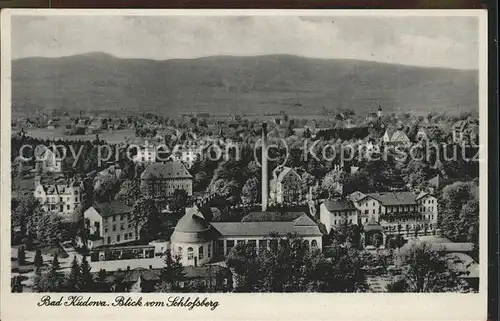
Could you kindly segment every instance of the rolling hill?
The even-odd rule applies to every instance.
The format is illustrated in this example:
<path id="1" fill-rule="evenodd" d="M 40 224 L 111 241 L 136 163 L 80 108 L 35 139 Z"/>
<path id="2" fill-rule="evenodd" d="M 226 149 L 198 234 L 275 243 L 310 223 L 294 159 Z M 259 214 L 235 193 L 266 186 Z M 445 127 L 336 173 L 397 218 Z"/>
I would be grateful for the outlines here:
<path id="1" fill-rule="evenodd" d="M 12 93 L 13 111 L 29 115 L 40 108 L 53 109 L 62 107 L 71 112 L 82 110 L 93 111 L 136 112 L 149 111 L 171 116 L 183 112 L 240 113 L 271 113 L 283 110 L 292 115 L 319 114 L 323 108 L 349 108 L 360 114 L 374 111 L 380 102 L 386 112 L 427 112 L 432 111 L 453 113 L 478 110 L 478 72 L 437 68 L 426 68 L 351 60 L 325 60 L 283 55 L 244 57 L 219 56 L 196 59 L 177 59 L 161 61 L 138 59 L 123 59 L 100 53 L 90 53 L 81 55 L 57 58 L 25 58 L 12 61 Z"/>

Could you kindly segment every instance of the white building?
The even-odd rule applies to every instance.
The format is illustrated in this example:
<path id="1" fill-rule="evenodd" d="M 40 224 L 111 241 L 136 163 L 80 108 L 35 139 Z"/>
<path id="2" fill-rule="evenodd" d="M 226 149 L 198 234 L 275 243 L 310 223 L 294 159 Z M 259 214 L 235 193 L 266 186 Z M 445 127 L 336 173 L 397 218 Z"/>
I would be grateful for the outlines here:
<path id="1" fill-rule="evenodd" d="M 90 232 L 90 236 L 87 246 L 90 249 L 103 245 L 113 245 L 130 242 L 138 239 L 139 237 L 136 232 L 136 229 L 131 219 L 131 212 L 132 208 L 118 201 L 113 201 L 105 203 L 98 203 L 93 205 L 84 212 L 85 223 Z"/>
<path id="2" fill-rule="evenodd" d="M 347 197 L 360 212 L 360 221 L 362 224 L 371 220 L 380 223 L 386 232 L 390 234 L 403 231 L 409 236 L 413 234 L 417 228 L 420 234 L 426 232 L 432 233 L 435 230 L 438 216 L 437 207 L 437 199 L 429 193 L 422 193 L 418 195 L 412 192 L 403 192 L 369 193 L 365 194 L 358 192 L 354 192 Z"/>
<path id="3" fill-rule="evenodd" d="M 283 166 L 279 166 L 272 173 L 273 177 L 270 183 L 270 197 L 269 201 L 273 204 L 290 204 L 299 203 L 303 200 L 304 188 L 302 181 L 302 179 L 295 170 L 289 167 Z"/>
<path id="4" fill-rule="evenodd" d="M 72 216 L 76 208 L 81 204 L 81 200 L 83 188 L 80 183 L 72 180 L 68 181 L 62 181 L 46 184 L 41 184 L 39 175 L 35 179 L 35 185 L 34 196 L 40 203 L 43 210 L 53 212 L 61 216 L 65 219 L 70 220 L 74 218 Z"/>
<path id="5" fill-rule="evenodd" d="M 417 196 L 416 201 L 418 206 L 418 210 L 422 215 L 424 220 L 429 221 L 430 224 L 437 224 L 438 212 L 437 206 L 438 206 L 436 197 L 435 197 L 429 193 L 422 192 Z"/>
<path id="6" fill-rule="evenodd" d="M 203 149 L 200 147 L 190 147 L 176 146 L 173 150 L 171 154 L 168 159 L 170 161 L 183 163 L 188 169 L 192 167 L 194 163 L 202 157 L 203 153 Z"/>
<path id="7" fill-rule="evenodd" d="M 324 224 L 326 228 L 328 233 L 330 233 L 332 229 L 336 229 L 342 224 L 360 224 L 359 220 L 360 218 L 360 212 L 354 205 L 351 201 L 338 199 L 340 200 L 327 200 L 320 205 L 320 221 Z"/>
<path id="8" fill-rule="evenodd" d="M 35 168 L 36 172 L 45 173 L 58 173 L 62 172 L 62 162 L 60 158 L 54 151 L 48 148 L 42 148 L 44 149 L 35 148 L 35 155 L 36 159 Z"/>
<path id="9" fill-rule="evenodd" d="M 132 161 L 135 163 L 151 163 L 156 162 L 157 156 L 157 151 L 156 147 L 152 146 L 143 146 L 137 148 L 137 153 L 134 157 L 133 155 Z"/>
<path id="10" fill-rule="evenodd" d="M 246 244 L 256 247 L 257 250 L 270 247 L 270 234 L 275 233 L 279 236 L 285 236 L 289 233 L 296 234 L 306 242 L 312 250 L 322 250 L 322 235 L 316 223 L 304 213 L 292 221 L 252 222 L 208 222 L 196 206 L 186 210 L 186 214 L 180 219 L 171 237 L 171 250 L 181 258 L 181 263 L 185 266 L 196 266 L 208 263 L 216 257 L 222 258 L 228 255 L 237 244 Z"/>

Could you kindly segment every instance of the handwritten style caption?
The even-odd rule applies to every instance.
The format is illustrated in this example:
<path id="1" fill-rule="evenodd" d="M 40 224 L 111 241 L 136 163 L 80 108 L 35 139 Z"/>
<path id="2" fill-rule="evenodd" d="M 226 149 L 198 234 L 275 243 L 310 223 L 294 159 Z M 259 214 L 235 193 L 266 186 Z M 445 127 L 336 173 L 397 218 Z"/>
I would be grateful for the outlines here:
<path id="1" fill-rule="evenodd" d="M 71 306 L 94 307 L 168 307 L 185 308 L 189 310 L 196 308 L 207 308 L 213 311 L 219 306 L 219 301 L 210 300 L 206 297 L 202 298 L 197 296 L 170 296 L 165 299 L 167 300 L 146 300 L 142 297 L 118 296 L 111 301 L 104 300 L 100 299 L 96 300 L 89 296 L 77 295 L 73 295 L 53 297 L 49 295 L 44 295 L 36 305 L 40 307 L 45 306 Z"/>

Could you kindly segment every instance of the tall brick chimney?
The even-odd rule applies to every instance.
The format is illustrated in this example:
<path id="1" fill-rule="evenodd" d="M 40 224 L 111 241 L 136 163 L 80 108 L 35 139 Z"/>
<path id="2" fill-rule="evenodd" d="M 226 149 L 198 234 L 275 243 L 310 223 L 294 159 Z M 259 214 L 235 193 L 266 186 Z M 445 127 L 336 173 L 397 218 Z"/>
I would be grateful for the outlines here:
<path id="1" fill-rule="evenodd" d="M 261 168 L 262 172 L 262 210 L 263 212 L 267 211 L 268 201 L 268 166 L 267 143 L 267 123 L 264 122 L 262 125 L 262 164 Z"/>

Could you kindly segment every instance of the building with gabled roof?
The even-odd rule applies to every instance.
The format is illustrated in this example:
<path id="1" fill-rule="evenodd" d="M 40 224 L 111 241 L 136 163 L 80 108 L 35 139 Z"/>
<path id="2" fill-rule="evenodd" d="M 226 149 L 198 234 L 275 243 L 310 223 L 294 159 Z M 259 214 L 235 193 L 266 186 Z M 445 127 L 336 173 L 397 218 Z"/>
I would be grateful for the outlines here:
<path id="1" fill-rule="evenodd" d="M 320 221 L 324 224 L 326 229 L 329 234 L 332 229 L 338 228 L 342 224 L 359 224 L 358 220 L 360 217 L 360 211 L 355 207 L 353 202 L 349 200 L 339 198 L 334 200 L 327 200 L 323 202 L 320 206 Z"/>
<path id="2" fill-rule="evenodd" d="M 86 245 L 90 249 L 104 245 L 115 245 L 130 242 L 139 239 L 137 232 L 131 218 L 132 207 L 116 200 L 102 203 L 96 203 L 89 207 L 84 213 L 85 226 L 91 233 Z"/>
<path id="3" fill-rule="evenodd" d="M 412 145 L 410 140 L 406 134 L 402 129 L 393 130 L 388 128 L 385 132 L 382 138 L 382 142 L 387 145 L 397 145 L 408 146 Z"/>
<path id="4" fill-rule="evenodd" d="M 34 152 L 35 160 L 35 171 L 38 173 L 58 173 L 62 172 L 62 161 L 55 148 L 53 149 L 44 147 L 46 148 L 35 148 Z"/>
<path id="5" fill-rule="evenodd" d="M 289 167 L 283 166 L 279 166 L 274 170 L 272 174 L 272 178 L 270 182 L 270 197 L 269 201 L 273 204 L 289 204 L 298 203 L 303 200 L 303 192 L 302 179 L 298 173 L 293 169 Z"/>
<path id="6" fill-rule="evenodd" d="M 82 195 L 83 189 L 82 184 L 74 180 L 69 180 L 60 178 L 56 181 L 50 182 L 42 182 L 40 176 L 36 176 L 34 179 L 34 190 L 33 195 L 40 203 L 43 210 L 53 212 L 59 215 L 64 219 L 69 220 L 73 220 L 73 214 L 82 201 Z"/>
<path id="7" fill-rule="evenodd" d="M 145 194 L 155 198 L 164 198 L 172 196 L 176 189 L 184 190 L 190 197 L 192 194 L 192 176 L 183 164 L 178 162 L 168 162 L 164 163 L 153 163 L 149 164 L 141 175 L 141 189 Z"/>
<path id="8" fill-rule="evenodd" d="M 435 231 L 437 227 L 438 212 L 437 209 L 437 200 L 432 194 L 425 192 L 418 194 L 407 191 L 401 191 L 397 192 L 364 193 L 355 192 L 347 196 L 347 199 L 353 202 L 354 206 L 359 210 L 359 215 L 358 222 L 363 224 L 371 220 L 380 223 L 389 234 L 393 234 L 397 231 L 405 230 L 408 236 L 416 230 L 426 233 L 431 233 Z"/>

